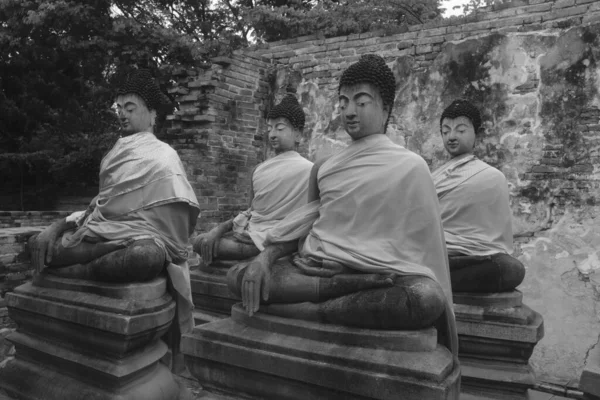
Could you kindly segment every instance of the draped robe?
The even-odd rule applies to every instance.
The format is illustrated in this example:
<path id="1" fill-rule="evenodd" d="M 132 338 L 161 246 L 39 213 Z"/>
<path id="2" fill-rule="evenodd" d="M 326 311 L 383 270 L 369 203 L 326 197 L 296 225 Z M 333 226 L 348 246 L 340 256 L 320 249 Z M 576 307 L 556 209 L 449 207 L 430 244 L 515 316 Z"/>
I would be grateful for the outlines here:
<path id="1" fill-rule="evenodd" d="M 255 169 L 252 179 L 252 184 L 254 195 L 250 209 L 244 213 L 250 217 L 248 224 L 244 226 L 237 223 L 241 218 L 234 219 L 234 232 L 247 234 L 259 250 L 264 250 L 264 241 L 269 231 L 288 214 L 307 203 L 308 181 L 313 164 L 295 151 L 287 151 L 263 162 Z"/>
<path id="2" fill-rule="evenodd" d="M 190 331 L 193 327 L 192 311 L 193 307 L 187 253 L 188 238 L 193 231 L 199 211 L 199 206 L 194 192 L 187 179 L 183 165 L 175 150 L 148 132 L 142 132 L 119 139 L 113 147 L 101 161 L 99 193 L 90 205 L 88 212 L 75 214 L 70 217 L 78 223 L 78 228 L 72 233 L 63 235 L 62 241 L 63 247 L 74 247 L 83 240 L 92 242 L 105 241 L 117 241 L 125 243 L 129 241 L 150 238 L 166 250 L 168 263 L 167 270 L 171 282 L 175 290 L 178 307 L 178 319 L 182 333 Z"/>
<path id="3" fill-rule="evenodd" d="M 355 141 L 321 165 L 317 176 L 320 200 L 314 201 L 292 213 L 272 230 L 267 239 L 267 244 L 288 241 L 307 236 L 299 251 L 302 256 L 318 260 L 334 260 L 363 273 L 395 273 L 401 275 L 423 275 L 436 280 L 442 288 L 446 297 L 446 326 L 450 343 L 447 345 L 454 354 L 457 350 L 457 338 L 452 303 L 448 261 L 437 199 L 428 166 L 420 156 L 392 142 L 386 135 L 376 134 Z"/>
<path id="4" fill-rule="evenodd" d="M 432 174 L 440 205 L 442 222 L 444 227 L 447 248 L 450 255 L 462 255 L 483 256 L 498 253 L 511 253 L 513 244 L 512 223 L 512 213 L 510 208 L 508 186 L 505 176 L 498 170 L 492 167 L 471 154 L 464 154 L 453 159 L 439 168 Z"/>

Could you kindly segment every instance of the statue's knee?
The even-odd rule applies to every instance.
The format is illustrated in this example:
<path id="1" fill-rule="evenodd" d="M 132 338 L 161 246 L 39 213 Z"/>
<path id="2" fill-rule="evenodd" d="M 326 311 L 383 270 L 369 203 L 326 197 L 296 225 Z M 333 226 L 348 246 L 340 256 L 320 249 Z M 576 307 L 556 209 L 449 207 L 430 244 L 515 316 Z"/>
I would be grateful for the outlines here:
<path id="1" fill-rule="evenodd" d="M 422 277 L 417 284 L 413 285 L 411 289 L 412 295 L 412 302 L 415 309 L 414 315 L 418 316 L 420 327 L 428 327 L 433 325 L 437 321 L 444 311 L 445 309 L 446 298 L 442 288 L 437 281 L 430 278 Z"/>
<path id="2" fill-rule="evenodd" d="M 200 234 L 193 239 L 192 244 L 193 251 L 199 254 L 201 254 L 201 247 L 203 240 L 206 235 L 207 234 Z"/>
<path id="3" fill-rule="evenodd" d="M 226 277 L 227 284 L 230 291 L 239 297 L 241 297 L 241 290 L 242 282 L 247 264 L 248 263 L 241 263 L 233 266 L 229 268 Z"/>
<path id="4" fill-rule="evenodd" d="M 498 254 L 493 256 L 492 257 L 493 261 L 500 267 L 503 290 L 512 290 L 521 284 L 525 276 L 525 267 L 519 260 L 507 254 Z"/>
<path id="5" fill-rule="evenodd" d="M 127 248 L 126 257 L 124 265 L 131 271 L 131 274 L 141 281 L 144 281 L 153 279 L 161 273 L 166 263 L 166 251 L 153 240 L 150 239 L 137 241 Z"/>

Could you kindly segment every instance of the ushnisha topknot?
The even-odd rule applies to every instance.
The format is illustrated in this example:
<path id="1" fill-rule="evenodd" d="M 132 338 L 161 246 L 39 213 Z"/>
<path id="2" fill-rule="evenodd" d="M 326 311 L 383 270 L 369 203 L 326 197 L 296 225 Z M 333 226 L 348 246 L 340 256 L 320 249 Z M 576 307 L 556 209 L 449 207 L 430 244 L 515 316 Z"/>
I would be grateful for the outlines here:
<path id="1" fill-rule="evenodd" d="M 367 54 L 360 57 L 358 62 L 354 63 L 344 71 L 340 79 L 338 90 L 338 94 L 343 86 L 353 86 L 359 84 L 366 83 L 374 85 L 379 91 L 383 101 L 384 106 L 388 106 L 391 114 L 391 109 L 393 105 L 395 96 L 395 86 L 396 84 L 394 75 L 392 71 L 387 65 L 382 57 L 374 54 Z"/>
<path id="2" fill-rule="evenodd" d="M 476 134 L 478 133 L 482 123 L 481 116 L 479 111 L 473 104 L 466 100 L 462 99 L 459 99 L 452 102 L 443 112 L 440 118 L 440 130 L 441 128 L 443 119 L 446 118 L 454 119 L 463 116 L 469 118 L 474 128 Z"/>
<path id="3" fill-rule="evenodd" d="M 148 70 L 135 70 L 128 75 L 126 81 L 118 91 L 117 94 L 120 95 L 134 94 L 143 99 L 149 110 L 154 110 L 158 112 L 164 111 L 164 108 L 171 103 L 167 97 L 162 93 L 156 81 Z"/>
<path id="4" fill-rule="evenodd" d="M 267 119 L 277 119 L 275 118 L 283 117 L 287 119 L 295 129 L 302 131 L 305 125 L 305 115 L 303 110 L 296 97 L 292 94 L 288 94 L 283 98 L 281 102 L 272 108 L 267 115 Z"/>

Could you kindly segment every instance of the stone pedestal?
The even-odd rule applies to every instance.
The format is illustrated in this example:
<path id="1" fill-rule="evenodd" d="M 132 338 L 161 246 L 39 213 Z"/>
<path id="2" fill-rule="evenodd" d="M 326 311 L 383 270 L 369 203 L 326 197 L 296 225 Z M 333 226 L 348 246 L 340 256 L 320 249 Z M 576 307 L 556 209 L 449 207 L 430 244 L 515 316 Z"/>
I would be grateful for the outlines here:
<path id="1" fill-rule="evenodd" d="M 600 400 L 600 345 L 598 344 L 588 353 L 587 361 L 579 383 L 579 389 L 584 392 L 584 399 L 593 400 Z"/>
<path id="2" fill-rule="evenodd" d="M 235 304 L 229 318 L 197 326 L 191 334 L 183 335 L 181 348 L 185 355 L 187 367 L 203 386 L 253 398 L 287 400 L 342 400 L 390 399 L 419 400 L 458 399 L 460 384 L 460 369 L 449 350 L 437 344 L 437 331 L 433 328 L 417 331 L 382 331 L 358 329 L 278 317 L 259 313 L 250 318 L 239 304 Z"/>
<path id="3" fill-rule="evenodd" d="M 219 262 L 207 265 L 201 260 L 198 267 L 190 272 L 192 294 L 195 306 L 194 315 L 195 324 L 198 325 L 229 317 L 233 305 L 241 300 L 229 291 L 226 281 L 226 275 L 229 268 L 241 261 L 229 262 Z"/>
<path id="4" fill-rule="evenodd" d="M 462 375 L 462 392 L 469 394 L 476 394 L 482 398 L 501 398 L 508 395 L 512 398 L 527 398 L 527 390 L 535 385 L 535 375 L 529 361 L 534 348 L 544 334 L 542 316 L 522 303 L 522 293 L 516 290 L 511 292 L 486 294 L 462 293 L 454 293 L 454 307 L 459 338 L 459 353 Z"/>
<path id="5" fill-rule="evenodd" d="M 16 356 L 0 372 L 0 389 L 16 399 L 73 400 L 174 400 L 180 398 L 179 386 L 168 368 L 158 361 L 167 353 L 167 345 L 159 339 L 168 329 L 175 316 L 175 303 L 166 290 L 166 279 L 162 277 L 148 283 L 114 285 L 40 275 L 31 283 L 24 284 L 7 295 L 9 315 L 17 323 L 17 330 L 7 338 L 16 346 Z"/>

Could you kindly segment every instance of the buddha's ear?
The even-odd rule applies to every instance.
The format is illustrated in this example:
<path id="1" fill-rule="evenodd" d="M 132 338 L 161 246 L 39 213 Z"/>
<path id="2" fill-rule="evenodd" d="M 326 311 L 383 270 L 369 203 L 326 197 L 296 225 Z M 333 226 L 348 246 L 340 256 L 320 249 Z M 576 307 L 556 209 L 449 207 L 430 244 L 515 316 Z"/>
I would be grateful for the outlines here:
<path id="1" fill-rule="evenodd" d="M 300 139 L 302 135 L 302 130 L 299 129 L 290 124 L 290 125 L 292 128 L 292 134 L 293 132 L 295 142 L 299 142 Z"/>
<path id="2" fill-rule="evenodd" d="M 150 126 L 153 127 L 155 126 L 157 117 L 157 111 L 155 110 L 149 110 L 149 114 L 151 122 L 150 121 Z"/>

